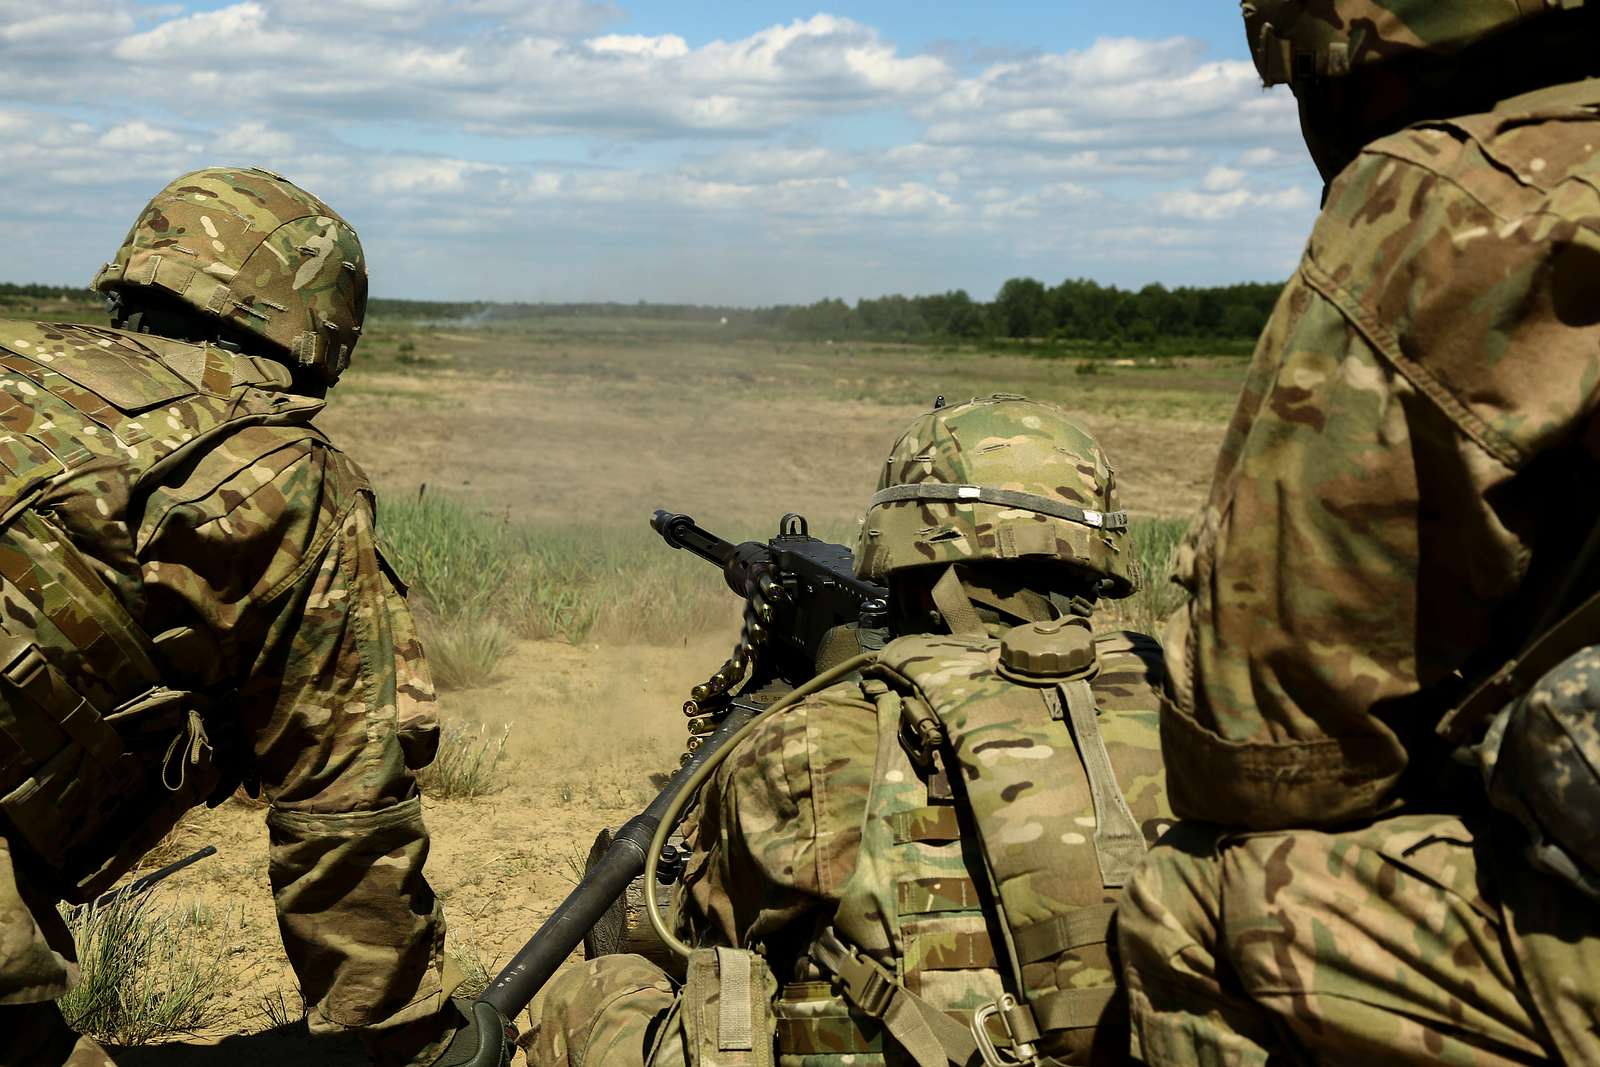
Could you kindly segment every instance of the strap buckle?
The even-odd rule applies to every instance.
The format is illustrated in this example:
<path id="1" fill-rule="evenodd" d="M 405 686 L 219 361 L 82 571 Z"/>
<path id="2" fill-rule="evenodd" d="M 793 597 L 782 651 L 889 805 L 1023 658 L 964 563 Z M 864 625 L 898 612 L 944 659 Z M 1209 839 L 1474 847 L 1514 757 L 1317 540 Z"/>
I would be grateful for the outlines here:
<path id="1" fill-rule="evenodd" d="M 1040 1035 L 1029 1008 L 1007 993 L 980 1008 L 973 1014 L 971 1030 L 984 1064 L 988 1067 L 1028 1067 L 1041 1061 L 1035 1045 Z M 987 1026 L 989 1020 L 997 1016 L 1000 1020 L 1011 1046 L 1010 1052 L 1004 1052 L 995 1045 Z"/>
<path id="2" fill-rule="evenodd" d="M 881 964 L 839 939 L 830 927 L 819 939 L 834 958 L 826 963 L 846 998 L 859 1011 L 872 1019 L 882 1019 L 889 1009 L 896 992 L 896 979 Z"/>

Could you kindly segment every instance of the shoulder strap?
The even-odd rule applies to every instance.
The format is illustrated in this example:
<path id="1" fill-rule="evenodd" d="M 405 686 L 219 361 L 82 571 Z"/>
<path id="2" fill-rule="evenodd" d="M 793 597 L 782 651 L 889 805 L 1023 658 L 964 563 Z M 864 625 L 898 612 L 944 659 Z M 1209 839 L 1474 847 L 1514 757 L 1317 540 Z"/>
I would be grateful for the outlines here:
<path id="1" fill-rule="evenodd" d="M 931 590 L 931 596 L 951 633 L 984 637 L 987 632 L 962 583 L 954 564 L 947 566 Z"/>
<path id="2" fill-rule="evenodd" d="M 1094 841 L 1103 887 L 1122 888 L 1146 853 L 1144 839 L 1117 780 L 1098 723 L 1098 713 L 1092 688 L 1086 679 L 1061 682 L 1052 690 L 1043 690 L 1054 718 L 1061 719 L 1064 706 L 1089 783 L 1095 815 Z"/>
<path id="3" fill-rule="evenodd" d="M 864 1015 L 879 1021 L 919 1067 L 944 1067 L 948 1064 L 968 1064 L 979 1049 L 971 1030 L 906 988 L 887 968 L 844 943 L 831 927 L 827 929 L 809 947 L 812 960 L 833 975 L 849 1003 Z"/>

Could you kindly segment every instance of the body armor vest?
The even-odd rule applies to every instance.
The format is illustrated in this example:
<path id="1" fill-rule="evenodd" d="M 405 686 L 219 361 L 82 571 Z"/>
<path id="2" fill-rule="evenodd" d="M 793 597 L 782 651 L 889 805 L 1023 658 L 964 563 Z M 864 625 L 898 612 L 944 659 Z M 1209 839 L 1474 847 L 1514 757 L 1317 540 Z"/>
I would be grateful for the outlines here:
<path id="1" fill-rule="evenodd" d="M 223 685 L 192 684 L 192 671 L 173 671 L 209 639 L 187 628 L 153 635 L 144 630 L 137 550 L 145 491 L 191 456 L 247 424 L 281 424 L 320 440 L 309 421 L 323 402 L 287 392 L 291 375 L 278 364 L 221 349 L 91 326 L 0 321 L 0 662 L 0 833 L 22 852 L 34 874 L 66 900 L 87 900 L 126 872 L 192 805 L 232 790 L 240 761 L 220 759 L 215 741 L 224 731 L 224 716 L 214 715 Z M 60 520 L 54 502 L 86 492 L 93 501 L 95 538 Z M 240 470 L 256 457 L 239 456 Z"/>
<path id="2" fill-rule="evenodd" d="M 1022 682 L 1000 674 L 1004 641 L 978 636 L 911 636 L 891 642 L 860 684 L 863 697 L 876 708 L 879 741 L 857 865 L 830 928 L 820 932 L 809 952 L 817 980 L 790 982 L 776 1001 L 779 1062 L 793 1067 L 964 1062 L 986 1038 L 996 1062 L 1085 1062 L 1095 1027 L 1114 990 L 1114 973 L 1105 941 L 1127 860 L 1169 824 L 1154 697 L 1144 661 L 1155 642 L 1132 634 L 1109 634 L 1092 641 L 1083 628 L 1076 665 L 1044 662 L 1045 672 Z M 893 1020 L 919 1014 L 928 1022 L 921 1045 Z M 1097 708 L 1089 680 L 1099 687 L 1111 708 Z M 1025 1010 L 1041 1019 L 1032 1033 L 1018 1015 Z M 970 1029 L 975 1041 L 962 1045 L 959 1031 Z"/>

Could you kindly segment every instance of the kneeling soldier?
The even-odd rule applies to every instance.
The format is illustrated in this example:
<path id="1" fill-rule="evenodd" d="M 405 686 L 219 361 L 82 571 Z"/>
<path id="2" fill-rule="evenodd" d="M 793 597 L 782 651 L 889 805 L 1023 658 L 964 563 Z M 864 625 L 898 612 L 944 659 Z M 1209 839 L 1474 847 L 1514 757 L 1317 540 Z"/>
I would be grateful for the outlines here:
<path id="1" fill-rule="evenodd" d="M 920 416 L 894 446 L 862 524 L 856 572 L 891 587 L 891 640 L 861 673 L 767 719 L 722 762 L 700 803 L 682 894 L 679 930 L 694 944 L 683 988 L 638 956 L 606 956 L 565 972 L 546 990 L 531 1052 L 533 1064 L 964 1064 L 978 1054 L 1056 1064 L 1118 1059 L 1126 1041 L 1107 942 L 1120 886 L 1169 819 L 1156 732 L 1160 647 L 1142 634 L 1092 631 L 1096 602 L 1132 592 L 1136 576 L 1112 470 L 1095 441 L 1050 405 L 992 396 Z"/>

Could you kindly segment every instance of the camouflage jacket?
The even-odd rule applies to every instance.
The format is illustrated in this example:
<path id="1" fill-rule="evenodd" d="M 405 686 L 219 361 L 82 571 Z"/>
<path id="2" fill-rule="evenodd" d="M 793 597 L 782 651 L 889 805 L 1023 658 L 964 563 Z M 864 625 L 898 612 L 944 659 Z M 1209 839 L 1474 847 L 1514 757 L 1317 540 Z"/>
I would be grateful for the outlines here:
<path id="1" fill-rule="evenodd" d="M 321 403 L 288 392 L 289 373 L 274 363 L 201 346 L 89 326 L 0 321 L 0 461 L 14 477 L 31 463 L 52 471 L 26 506 L 73 545 L 146 635 L 188 635 L 160 658 L 166 684 L 227 694 L 207 716 L 207 732 L 241 736 L 245 761 L 271 802 L 269 870 L 285 946 L 301 982 L 314 1029 L 358 1028 L 379 1031 L 425 1017 L 441 1003 L 442 915 L 421 871 L 428 845 L 412 770 L 429 762 L 437 742 L 433 689 L 400 584 L 377 551 L 372 493 L 364 473 L 309 423 Z"/>
<path id="2" fill-rule="evenodd" d="M 1175 809 L 1179 814 L 1252 829 L 1329 824 L 1382 811 L 1421 789 L 1435 726 L 1468 681 L 1500 666 L 1535 630 L 1600 517 L 1600 289 L 1600 79 L 1532 93 L 1484 114 L 1425 123 L 1372 143 L 1334 183 L 1308 246 L 1262 338 L 1222 450 L 1208 502 L 1180 553 L 1177 577 L 1194 599 L 1169 625 L 1170 697 L 1162 728 Z"/>
<path id="3" fill-rule="evenodd" d="M 760 945 L 783 989 L 776 1005 L 780 1064 L 884 1063 L 885 1039 L 871 1022 L 852 1015 L 808 957 L 817 934 L 827 926 L 894 972 L 913 993 L 960 1018 L 1000 995 L 1002 959 L 990 942 L 991 920 L 981 903 L 987 878 L 949 806 L 949 788 L 913 760 L 900 743 L 901 717 L 884 715 L 870 679 L 839 684 L 766 721 L 716 772 L 687 831 L 694 848 L 680 900 L 680 920 L 694 944 Z M 1101 669 L 1092 684 L 1103 736 L 1125 798 L 1149 842 L 1171 822 L 1157 755 L 1156 692 L 1163 666 L 1155 641 L 1115 632 L 1096 639 Z M 1057 813 L 1070 829 L 1026 848 L 1054 847 L 1084 869 L 1063 888 L 1080 908 L 1096 907 L 1115 899 L 1096 872 L 1087 784 L 1050 781 L 1042 794 L 1082 810 Z M 1065 970 L 1036 978 L 1043 986 L 1109 986 L 1113 977 L 1101 946 L 1061 963 Z M 1004 820 L 993 830 L 1010 846 L 1037 839 L 1039 827 Z M 985 669 L 975 681 L 961 681 L 973 693 L 1017 688 Z M 1065 725 L 1053 723 L 1040 702 L 1036 728 L 1071 738 Z M 1075 1063 L 1091 1035 L 1082 1034 L 1058 1053 Z M 1016 748 L 1034 743 L 1014 739 L 994 744 Z"/>

